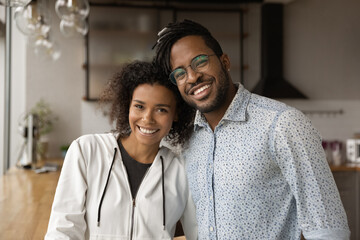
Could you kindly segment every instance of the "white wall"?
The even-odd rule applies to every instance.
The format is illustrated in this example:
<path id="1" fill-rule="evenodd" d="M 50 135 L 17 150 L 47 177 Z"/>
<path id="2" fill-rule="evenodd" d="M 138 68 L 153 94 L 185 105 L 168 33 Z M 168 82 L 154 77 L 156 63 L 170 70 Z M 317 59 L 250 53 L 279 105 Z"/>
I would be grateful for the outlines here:
<path id="1" fill-rule="evenodd" d="M 309 117 L 313 124 L 320 132 L 324 140 L 339 140 L 344 142 L 345 140 L 354 136 L 354 133 L 360 133 L 360 100 L 309 100 L 311 101 L 303 100 L 289 100 L 281 100 L 289 105 L 294 107 L 305 112 L 305 113 L 309 112 L 311 113 L 306 115 Z M 341 111 L 343 112 L 340 114 L 335 113 Z"/>
<path id="2" fill-rule="evenodd" d="M 284 77 L 308 96 L 311 100 L 282 100 L 285 102 L 304 111 L 313 110 L 328 111 L 334 111 L 342 109 L 344 113 L 340 115 L 314 114 L 308 116 L 319 130 L 324 139 L 344 141 L 348 138 L 352 138 L 355 132 L 360 132 L 360 29 L 358 25 L 360 21 L 360 0 L 329 0 L 325 1 L 317 0 L 296 0 L 284 6 Z"/>
<path id="3" fill-rule="evenodd" d="M 83 101 L 81 103 L 81 134 L 86 134 L 99 133 L 110 132 L 113 128 L 114 130 L 114 125 L 111 124 L 109 119 L 107 115 L 105 115 L 104 111 L 100 109 L 98 104 L 93 102 L 89 102 Z"/>
<path id="4" fill-rule="evenodd" d="M 360 30 L 359 26 L 360 18 L 360 0 L 329 0 L 325 1 L 321 0 L 296 0 L 284 6 L 284 72 L 285 78 L 296 86 L 311 99 L 336 99 L 340 100 L 349 99 L 356 99 L 360 100 Z"/>

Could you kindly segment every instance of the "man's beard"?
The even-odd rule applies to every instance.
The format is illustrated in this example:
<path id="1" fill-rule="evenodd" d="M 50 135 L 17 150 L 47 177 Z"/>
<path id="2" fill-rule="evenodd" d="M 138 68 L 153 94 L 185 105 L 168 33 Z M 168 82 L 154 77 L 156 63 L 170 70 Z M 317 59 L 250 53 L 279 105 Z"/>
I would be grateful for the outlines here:
<path id="1" fill-rule="evenodd" d="M 194 102 L 190 101 L 186 101 L 191 107 L 195 108 L 201 112 L 202 113 L 209 113 L 214 111 L 222 107 L 226 100 L 226 95 L 228 94 L 228 90 L 230 86 L 230 79 L 227 71 L 222 68 L 222 70 L 220 73 L 218 80 L 218 85 L 216 91 L 216 95 L 214 100 L 205 105 L 198 105 Z M 212 82 L 215 82 L 215 80 L 212 76 Z M 202 100 L 206 100 L 208 98 L 206 98 Z M 204 81 L 199 81 L 202 82 Z"/>

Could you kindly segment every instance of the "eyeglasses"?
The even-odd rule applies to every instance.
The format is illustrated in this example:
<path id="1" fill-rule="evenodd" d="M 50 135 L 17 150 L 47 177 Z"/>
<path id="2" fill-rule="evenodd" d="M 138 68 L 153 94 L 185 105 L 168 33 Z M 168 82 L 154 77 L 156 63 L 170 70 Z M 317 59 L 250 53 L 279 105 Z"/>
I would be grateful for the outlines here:
<path id="1" fill-rule="evenodd" d="M 199 73 L 203 72 L 207 70 L 210 64 L 209 61 L 209 57 L 212 56 L 217 55 L 215 54 L 207 55 L 203 54 L 199 55 L 192 59 L 190 65 L 184 68 L 180 67 L 176 69 L 170 73 L 169 77 L 172 83 L 176 85 L 181 85 L 188 81 L 188 77 L 187 68 L 190 67 L 194 72 Z"/>

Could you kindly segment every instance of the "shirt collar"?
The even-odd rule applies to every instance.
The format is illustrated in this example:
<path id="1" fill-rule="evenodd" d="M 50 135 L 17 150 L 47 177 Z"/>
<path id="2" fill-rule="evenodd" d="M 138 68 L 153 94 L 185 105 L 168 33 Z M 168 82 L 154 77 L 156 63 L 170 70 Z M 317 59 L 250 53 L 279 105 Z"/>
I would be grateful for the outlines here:
<path id="1" fill-rule="evenodd" d="M 239 121 L 239 122 L 248 120 L 246 118 L 247 108 L 251 95 L 249 91 L 244 88 L 244 86 L 238 83 L 234 83 L 238 88 L 237 92 L 228 108 L 223 117 L 221 121 L 225 120 L 234 121 Z M 197 111 L 196 114 L 194 121 L 194 127 L 195 131 L 198 127 L 204 127 L 208 125 L 207 121 L 204 115 L 199 111 Z"/>

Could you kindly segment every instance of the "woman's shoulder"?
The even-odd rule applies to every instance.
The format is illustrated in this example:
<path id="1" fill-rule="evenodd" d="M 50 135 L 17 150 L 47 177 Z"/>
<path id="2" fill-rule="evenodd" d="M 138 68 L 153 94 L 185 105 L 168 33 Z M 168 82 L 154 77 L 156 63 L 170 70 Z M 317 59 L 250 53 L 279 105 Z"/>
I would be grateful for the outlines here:
<path id="1" fill-rule="evenodd" d="M 175 149 L 170 148 L 167 146 L 162 145 L 160 148 L 159 153 L 169 165 L 172 165 L 172 167 L 179 167 L 184 168 L 185 164 L 184 160 L 181 156 L 179 152 L 175 151 L 173 150 Z"/>
<path id="2" fill-rule="evenodd" d="M 81 136 L 74 140 L 75 141 L 80 145 L 92 143 L 96 144 L 97 143 L 114 143 L 114 140 L 116 143 L 116 137 L 114 133 L 103 133 L 99 134 L 86 134 Z"/>

